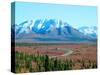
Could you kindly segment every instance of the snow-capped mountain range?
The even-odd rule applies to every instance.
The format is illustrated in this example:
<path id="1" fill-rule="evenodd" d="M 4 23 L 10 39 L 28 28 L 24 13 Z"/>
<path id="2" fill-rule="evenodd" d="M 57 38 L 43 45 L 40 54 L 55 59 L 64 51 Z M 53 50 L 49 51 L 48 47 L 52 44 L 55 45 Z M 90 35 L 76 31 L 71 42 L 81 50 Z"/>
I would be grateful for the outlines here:
<path id="1" fill-rule="evenodd" d="M 83 35 L 90 35 L 92 37 L 97 38 L 97 27 L 96 26 L 88 27 L 90 26 L 87 27 L 86 26 L 78 28 L 79 31 L 83 33 L 85 34 Z"/>
<path id="2" fill-rule="evenodd" d="M 89 27 L 84 27 L 77 29 L 74 28 L 66 22 L 62 22 L 60 19 L 59 21 L 52 19 L 46 19 L 44 20 L 39 19 L 35 20 L 25 21 L 17 25 L 18 24 L 12 25 L 12 37 L 16 36 L 15 37 L 15 38 L 18 42 L 18 40 L 21 41 L 27 42 L 28 41 L 35 42 L 48 41 L 46 42 L 51 41 L 49 42 L 54 41 L 61 41 L 65 42 L 70 41 L 96 41 L 97 32 L 96 30 L 98 29 L 94 28 L 92 29 L 91 27 L 89 30 Z M 15 36 L 14 34 L 15 32 Z M 90 30 L 91 29 L 93 30 Z"/>

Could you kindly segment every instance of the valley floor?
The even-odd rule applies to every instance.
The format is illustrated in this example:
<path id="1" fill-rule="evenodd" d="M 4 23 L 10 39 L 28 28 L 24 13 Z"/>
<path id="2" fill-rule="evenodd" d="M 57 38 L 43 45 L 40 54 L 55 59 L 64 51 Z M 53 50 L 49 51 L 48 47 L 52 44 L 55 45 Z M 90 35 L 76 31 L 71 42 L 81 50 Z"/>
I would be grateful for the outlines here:
<path id="1" fill-rule="evenodd" d="M 95 68 L 97 68 L 97 48 L 96 44 L 23 44 L 25 45 L 21 44 L 16 44 L 15 51 L 15 64 L 16 72 L 33 72 L 50 71 L 67 70 L 86 69 Z"/>

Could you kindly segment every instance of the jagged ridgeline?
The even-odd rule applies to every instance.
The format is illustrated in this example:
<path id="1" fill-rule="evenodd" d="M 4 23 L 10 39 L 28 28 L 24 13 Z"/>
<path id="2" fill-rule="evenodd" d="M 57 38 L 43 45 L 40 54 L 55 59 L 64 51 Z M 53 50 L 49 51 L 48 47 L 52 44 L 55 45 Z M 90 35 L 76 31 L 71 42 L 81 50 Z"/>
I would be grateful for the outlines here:
<path id="1" fill-rule="evenodd" d="M 20 41 L 23 42 L 43 42 L 43 41 L 47 43 L 48 42 L 74 42 L 72 41 L 76 42 L 74 41 L 79 42 L 93 42 L 97 40 L 96 36 L 97 38 L 96 30 L 95 33 L 93 31 L 90 35 L 89 32 L 87 35 L 84 31 L 84 29 L 80 28 L 80 29 L 72 27 L 73 26 L 69 24 L 66 22 L 61 21 L 63 20 L 48 19 L 43 20 L 39 19 L 35 19 L 37 20 L 33 20 L 25 21 L 19 24 L 16 24 L 12 25 L 12 31 L 15 31 L 16 36 L 15 39 L 16 37 L 16 42 Z M 83 28 L 85 28 L 84 26 Z"/>

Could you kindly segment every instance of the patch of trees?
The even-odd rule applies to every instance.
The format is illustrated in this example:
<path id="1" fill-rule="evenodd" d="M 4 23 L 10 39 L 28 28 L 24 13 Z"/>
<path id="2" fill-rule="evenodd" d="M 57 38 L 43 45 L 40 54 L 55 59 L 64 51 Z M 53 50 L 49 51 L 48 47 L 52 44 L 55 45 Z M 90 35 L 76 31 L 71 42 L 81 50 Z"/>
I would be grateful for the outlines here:
<path id="1" fill-rule="evenodd" d="M 24 53 L 18 52 L 16 50 L 15 59 L 15 69 L 17 73 L 23 72 L 21 73 L 26 72 L 37 72 L 52 71 L 66 70 L 70 70 L 73 69 L 75 62 L 74 63 L 71 59 L 67 60 L 69 59 L 62 60 L 64 59 L 52 58 L 51 58 L 47 55 L 29 55 Z M 81 65 L 82 70 L 84 68 L 96 68 L 97 66 L 98 65 L 94 62 L 89 61 L 91 60 L 88 61 L 88 65 L 82 60 L 77 60 L 79 61 L 75 63 L 80 63 Z"/>

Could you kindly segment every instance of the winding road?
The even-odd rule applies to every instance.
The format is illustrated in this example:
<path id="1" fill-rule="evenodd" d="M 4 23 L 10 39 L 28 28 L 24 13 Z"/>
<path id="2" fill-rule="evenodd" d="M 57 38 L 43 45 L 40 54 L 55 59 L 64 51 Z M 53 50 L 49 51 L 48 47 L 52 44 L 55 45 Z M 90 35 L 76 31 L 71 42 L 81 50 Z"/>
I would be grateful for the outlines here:
<path id="1" fill-rule="evenodd" d="M 63 50 L 65 54 L 57 56 L 52 56 L 51 58 L 63 56 L 67 56 L 73 53 L 73 50 L 68 48 L 57 48 L 57 50 Z"/>

